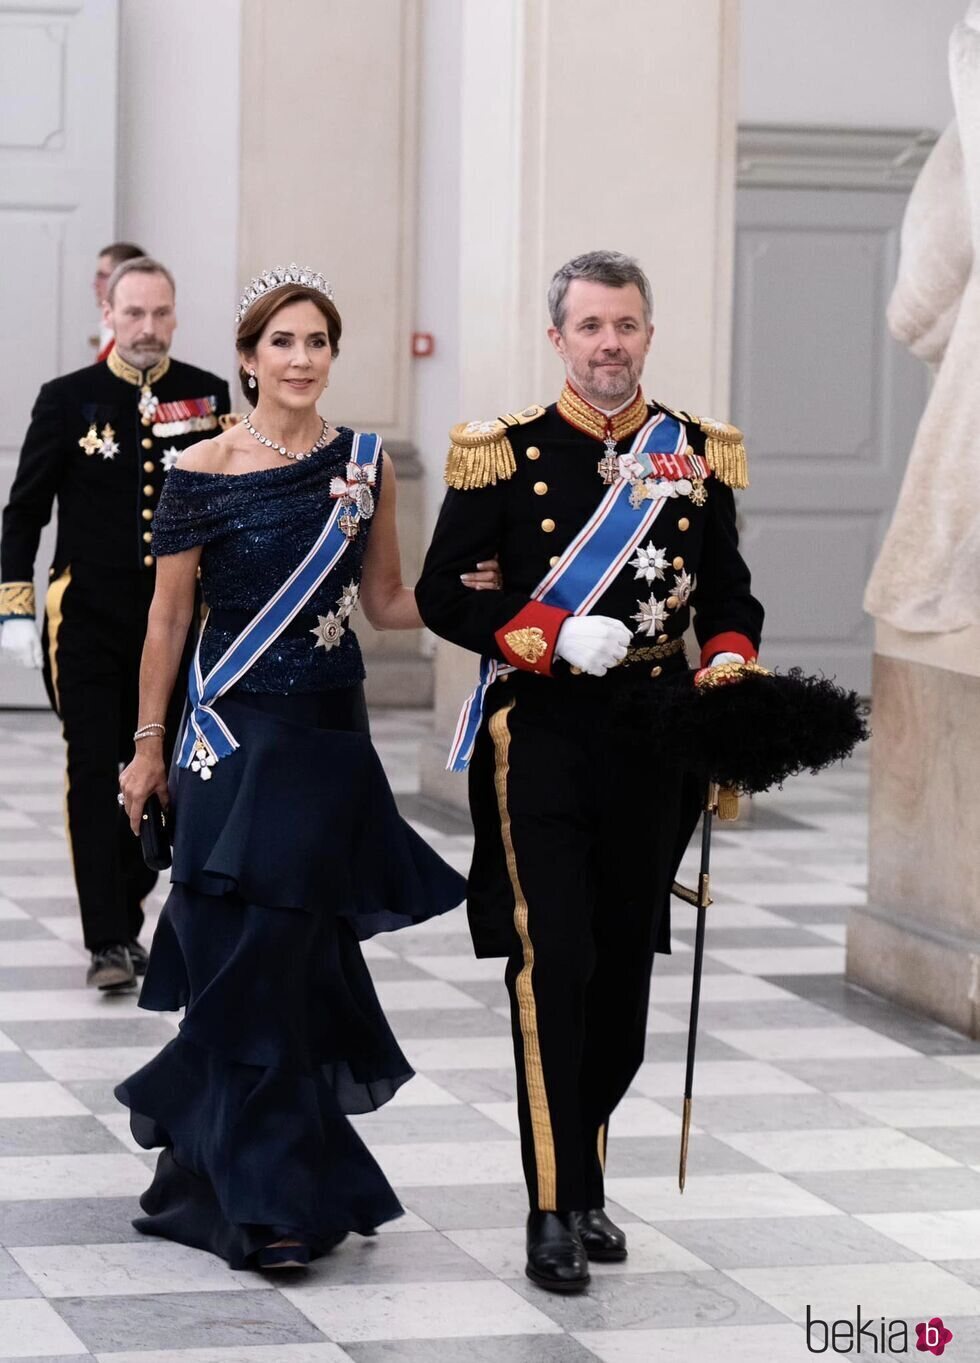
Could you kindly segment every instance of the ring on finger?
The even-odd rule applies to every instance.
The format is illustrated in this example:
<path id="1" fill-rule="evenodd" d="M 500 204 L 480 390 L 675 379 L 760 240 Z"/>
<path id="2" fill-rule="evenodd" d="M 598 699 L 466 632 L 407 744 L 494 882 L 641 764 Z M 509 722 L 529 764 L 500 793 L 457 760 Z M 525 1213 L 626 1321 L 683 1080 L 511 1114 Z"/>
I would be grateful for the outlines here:
<path id="1" fill-rule="evenodd" d="M 125 807 L 125 798 L 122 792 L 117 793 L 117 802 L 120 807 Z"/>

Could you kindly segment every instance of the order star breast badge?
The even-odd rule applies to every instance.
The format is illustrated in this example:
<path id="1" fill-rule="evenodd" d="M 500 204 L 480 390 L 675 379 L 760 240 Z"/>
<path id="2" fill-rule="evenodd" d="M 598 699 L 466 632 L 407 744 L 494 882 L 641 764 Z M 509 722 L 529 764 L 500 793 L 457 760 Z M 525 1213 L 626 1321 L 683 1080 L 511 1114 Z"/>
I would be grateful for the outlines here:
<path id="1" fill-rule="evenodd" d="M 176 463 L 181 452 L 173 445 L 167 449 L 163 453 L 160 461 L 163 468 L 164 472 L 168 472 Z"/>
<path id="2" fill-rule="evenodd" d="M 639 609 L 631 618 L 637 622 L 639 631 L 653 636 L 661 630 L 666 619 L 667 610 L 665 602 L 657 599 L 652 594 L 647 602 L 637 601 Z"/>
<path id="3" fill-rule="evenodd" d="M 328 651 L 338 646 L 345 632 L 342 622 L 332 610 L 326 616 L 318 615 L 318 625 L 310 631 L 316 638 L 315 648 L 322 647 Z"/>

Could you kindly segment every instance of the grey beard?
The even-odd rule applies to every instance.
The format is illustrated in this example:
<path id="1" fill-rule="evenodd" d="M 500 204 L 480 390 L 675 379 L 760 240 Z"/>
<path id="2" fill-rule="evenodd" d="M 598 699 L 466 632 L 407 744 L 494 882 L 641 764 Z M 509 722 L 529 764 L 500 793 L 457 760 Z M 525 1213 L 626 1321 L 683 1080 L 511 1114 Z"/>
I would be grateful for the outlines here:
<path id="1" fill-rule="evenodd" d="M 615 406 L 631 394 L 637 387 L 638 377 L 632 366 L 628 366 L 620 378 L 605 377 L 599 371 L 589 371 L 587 384 L 574 374 L 570 375 L 574 385 L 588 398 L 590 392 L 594 398 L 601 398 L 604 404 Z"/>

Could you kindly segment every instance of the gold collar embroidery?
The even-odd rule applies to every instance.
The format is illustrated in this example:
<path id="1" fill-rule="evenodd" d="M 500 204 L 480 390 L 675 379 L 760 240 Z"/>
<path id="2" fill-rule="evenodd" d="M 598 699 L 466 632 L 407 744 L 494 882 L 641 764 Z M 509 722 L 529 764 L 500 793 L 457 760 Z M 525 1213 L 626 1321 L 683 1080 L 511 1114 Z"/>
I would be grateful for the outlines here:
<path id="1" fill-rule="evenodd" d="M 144 373 L 124 360 L 119 354 L 118 349 L 114 347 L 108 356 L 106 362 L 109 369 L 116 377 L 136 387 L 149 387 L 163 377 L 169 370 L 171 361 L 169 355 L 165 355 L 158 363 Z"/>
<path id="2" fill-rule="evenodd" d="M 573 427 L 601 441 L 610 433 L 616 442 L 633 435 L 641 427 L 648 417 L 648 406 L 639 387 L 635 397 L 628 407 L 610 417 L 586 401 L 566 382 L 557 404 L 558 413 Z"/>

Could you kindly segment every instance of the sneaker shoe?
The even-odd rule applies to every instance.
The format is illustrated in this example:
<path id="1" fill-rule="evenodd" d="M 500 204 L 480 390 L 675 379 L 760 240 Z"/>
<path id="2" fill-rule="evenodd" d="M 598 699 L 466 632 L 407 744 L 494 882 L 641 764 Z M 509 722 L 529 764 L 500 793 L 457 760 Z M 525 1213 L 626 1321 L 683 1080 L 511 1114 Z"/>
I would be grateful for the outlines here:
<path id="1" fill-rule="evenodd" d="M 148 952 L 138 940 L 129 941 L 128 950 L 136 975 L 141 976 L 145 974 L 148 966 Z"/>
<path id="2" fill-rule="evenodd" d="M 102 990 L 117 990 L 121 988 L 133 988 L 136 984 L 136 974 L 131 956 L 127 946 L 120 944 L 112 944 L 92 953 L 91 964 L 87 972 L 86 983 Z"/>

